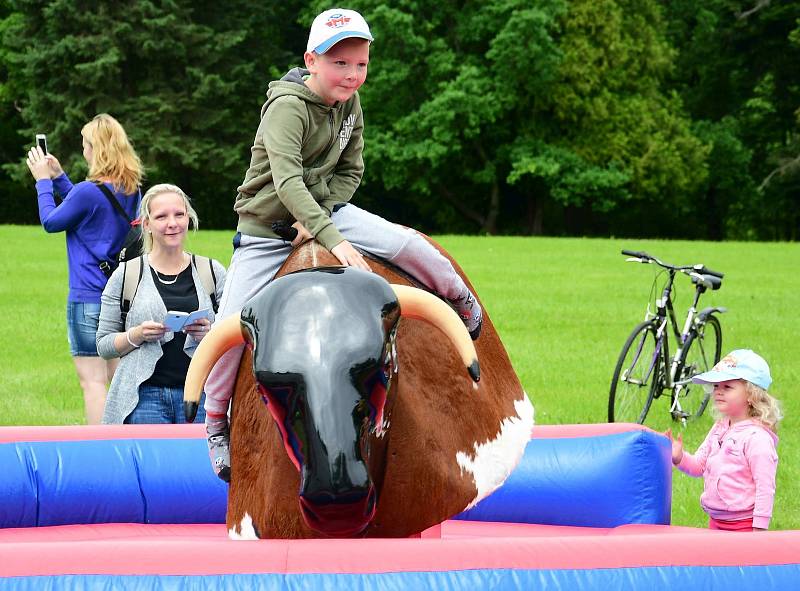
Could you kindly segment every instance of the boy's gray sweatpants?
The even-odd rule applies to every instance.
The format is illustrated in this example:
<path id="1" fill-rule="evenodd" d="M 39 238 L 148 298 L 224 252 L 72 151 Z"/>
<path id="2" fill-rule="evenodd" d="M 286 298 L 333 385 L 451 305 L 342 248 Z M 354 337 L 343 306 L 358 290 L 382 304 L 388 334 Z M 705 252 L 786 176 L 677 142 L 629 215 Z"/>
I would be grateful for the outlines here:
<path id="1" fill-rule="evenodd" d="M 331 218 L 336 228 L 354 247 L 385 259 L 411 275 L 446 299 L 453 300 L 463 297 L 468 289 L 447 258 L 414 230 L 397 225 L 348 203 L 333 213 Z M 292 250 L 291 245 L 282 240 L 241 235 L 240 245 L 234 252 L 228 270 L 217 319 L 239 312 L 245 304 L 271 281 Z M 206 398 L 205 407 L 207 415 L 219 417 L 226 414 L 244 346 L 238 346 L 227 352 L 217 363 L 209 376 L 205 388 Z"/>

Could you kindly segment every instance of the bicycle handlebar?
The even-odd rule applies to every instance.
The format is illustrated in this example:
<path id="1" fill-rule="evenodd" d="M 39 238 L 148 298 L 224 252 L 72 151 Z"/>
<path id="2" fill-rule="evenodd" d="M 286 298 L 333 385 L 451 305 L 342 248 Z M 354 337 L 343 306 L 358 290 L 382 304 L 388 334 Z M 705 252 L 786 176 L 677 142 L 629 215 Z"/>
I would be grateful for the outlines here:
<path id="1" fill-rule="evenodd" d="M 712 270 L 702 265 L 698 265 L 695 269 L 698 273 L 703 274 L 711 275 L 720 279 L 724 278 L 724 273 Z"/>
<path id="2" fill-rule="evenodd" d="M 648 254 L 642 251 L 634 251 L 622 249 L 621 254 L 634 257 L 647 259 L 652 258 Z"/>
<path id="3" fill-rule="evenodd" d="M 712 270 L 706 267 L 702 264 L 687 266 L 676 266 L 666 263 L 643 251 L 635 251 L 623 249 L 620 254 L 638 259 L 643 263 L 654 263 L 664 268 L 682 272 L 688 274 L 692 272 L 709 275 L 722 279 L 724 277 L 724 273 Z"/>

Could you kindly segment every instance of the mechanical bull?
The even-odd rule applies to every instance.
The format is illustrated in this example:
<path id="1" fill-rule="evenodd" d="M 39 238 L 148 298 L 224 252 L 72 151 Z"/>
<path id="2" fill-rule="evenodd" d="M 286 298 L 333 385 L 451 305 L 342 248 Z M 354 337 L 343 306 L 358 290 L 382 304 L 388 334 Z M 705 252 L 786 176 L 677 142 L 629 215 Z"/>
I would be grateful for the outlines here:
<path id="1" fill-rule="evenodd" d="M 239 317 L 231 316 L 214 327 L 195 353 L 187 376 L 185 400 L 196 405 L 210 368 L 229 347 L 244 342 L 248 345 L 239 370 L 231 408 L 231 478 L 227 516 L 229 533 L 232 538 L 405 537 L 416 534 L 476 504 L 503 483 L 523 454 L 533 423 L 533 408 L 484 309 L 483 333 L 474 346 L 456 313 L 438 297 L 409 285 L 414 282 L 386 262 L 371 260 L 374 273 L 325 266 L 338 264 L 335 258 L 313 241 L 295 249 L 271 284 L 245 306 Z"/>

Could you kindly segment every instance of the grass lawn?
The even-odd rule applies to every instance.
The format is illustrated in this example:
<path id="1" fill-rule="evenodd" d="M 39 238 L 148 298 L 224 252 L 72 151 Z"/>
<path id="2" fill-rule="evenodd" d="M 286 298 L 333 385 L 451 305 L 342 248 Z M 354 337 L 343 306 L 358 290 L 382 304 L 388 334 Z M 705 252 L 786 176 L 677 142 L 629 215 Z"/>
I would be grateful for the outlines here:
<path id="1" fill-rule="evenodd" d="M 725 243 L 637 240 L 439 236 L 438 240 L 465 270 L 502 337 L 521 380 L 535 405 L 537 424 L 593 423 L 606 421 L 609 381 L 621 346 L 633 326 L 643 318 L 654 275 L 655 267 L 625 263 L 619 249 L 645 250 L 671 263 L 684 264 L 701 262 L 726 274 L 721 291 L 705 294 L 700 305 L 722 305 L 730 310 L 722 316 L 724 353 L 736 348 L 753 348 L 770 362 L 774 381 L 771 392 L 782 401 L 786 416 L 780 427 L 780 463 L 772 529 L 800 529 L 800 435 L 797 430 L 800 365 L 795 340 L 800 332 L 800 281 L 797 275 L 800 245 L 781 243 Z M 0 425 L 79 424 L 83 422 L 82 396 L 68 351 L 65 327 L 67 275 L 63 234 L 47 235 L 38 227 L 0 226 L 0 309 L 4 318 L 0 335 L 0 360 L 6 372 L 0 386 Z M 673 524 L 705 526 L 706 519 L 698 504 L 703 482 L 675 472 L 673 480 Z M 191 238 L 191 249 L 229 263 L 232 232 L 204 231 Z M 709 413 L 683 433 L 687 449 L 694 451 L 711 426 Z M 678 277 L 675 305 L 683 314 L 693 292 L 687 277 Z M 654 402 L 650 418 L 655 428 L 666 429 L 668 404 L 663 398 Z"/>

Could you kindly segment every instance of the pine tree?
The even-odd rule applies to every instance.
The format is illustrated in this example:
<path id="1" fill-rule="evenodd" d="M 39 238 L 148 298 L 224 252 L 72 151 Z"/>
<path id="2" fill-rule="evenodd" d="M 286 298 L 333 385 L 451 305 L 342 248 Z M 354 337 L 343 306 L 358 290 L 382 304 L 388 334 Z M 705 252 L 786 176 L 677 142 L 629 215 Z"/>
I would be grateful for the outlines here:
<path id="1" fill-rule="evenodd" d="M 249 149 L 268 81 L 298 54 L 285 48 L 302 47 L 305 36 L 295 22 L 296 5 L 263 2 L 256 11 L 250 2 L 235 0 L 222 3 L 200 0 L 98 2 L 11 0 L 13 13 L 1 23 L 9 74 L 9 85 L 26 125 L 21 131 L 27 143 L 35 132 L 47 132 L 50 150 L 57 155 L 74 180 L 80 180 L 86 169 L 81 157 L 79 129 L 96 113 L 109 112 L 123 124 L 147 169 L 147 184 L 166 182 L 178 184 L 194 198 L 203 226 L 233 226 L 232 206 L 235 192 L 249 161 Z M 17 178 L 24 178 L 28 171 L 19 165 Z"/>

